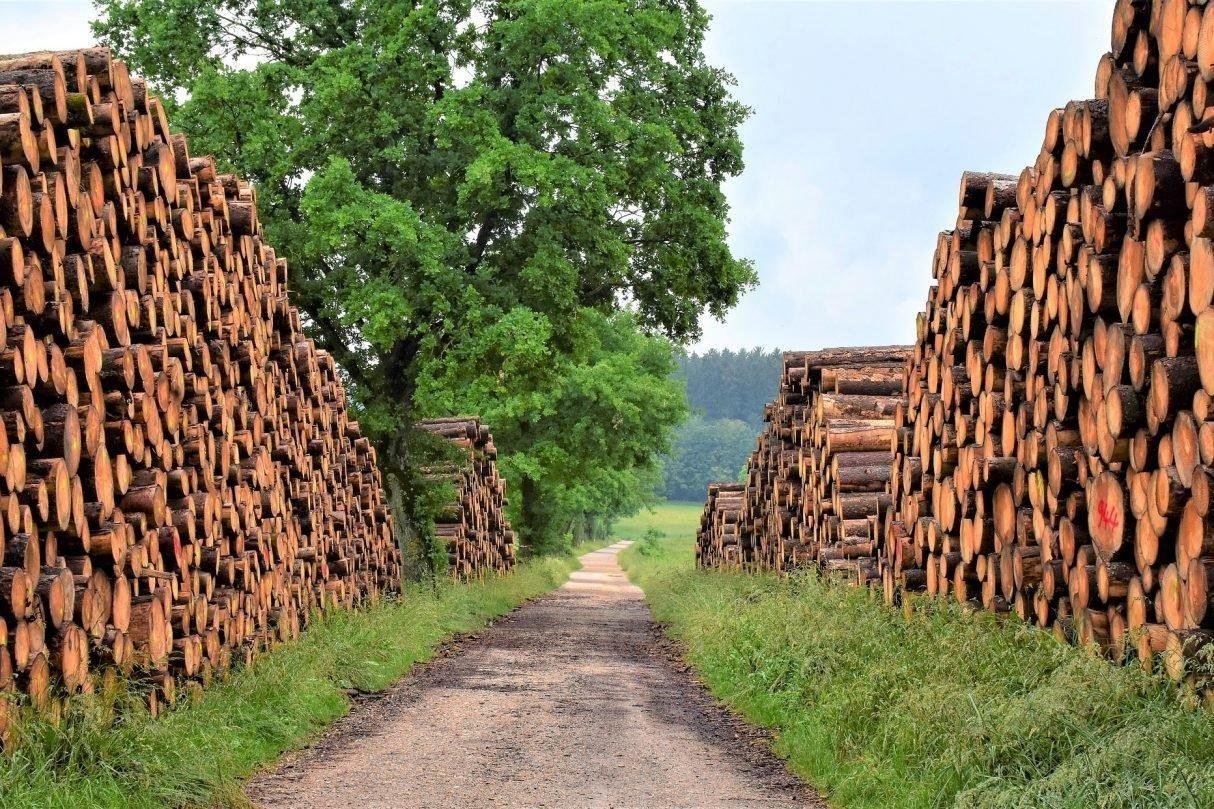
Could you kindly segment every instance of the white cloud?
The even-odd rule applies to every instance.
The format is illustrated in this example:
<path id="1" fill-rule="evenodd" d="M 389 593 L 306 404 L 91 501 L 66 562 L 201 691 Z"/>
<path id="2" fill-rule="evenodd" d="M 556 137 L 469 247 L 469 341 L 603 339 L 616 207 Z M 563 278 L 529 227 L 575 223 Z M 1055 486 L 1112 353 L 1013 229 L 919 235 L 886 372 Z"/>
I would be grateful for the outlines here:
<path id="1" fill-rule="evenodd" d="M 97 15 L 91 3 L 77 0 L 30 2 L 23 1 L 17 2 L 0 2 L 0 53 L 17 53 L 41 50 L 62 50 L 92 46 L 97 42 L 88 25 Z"/>

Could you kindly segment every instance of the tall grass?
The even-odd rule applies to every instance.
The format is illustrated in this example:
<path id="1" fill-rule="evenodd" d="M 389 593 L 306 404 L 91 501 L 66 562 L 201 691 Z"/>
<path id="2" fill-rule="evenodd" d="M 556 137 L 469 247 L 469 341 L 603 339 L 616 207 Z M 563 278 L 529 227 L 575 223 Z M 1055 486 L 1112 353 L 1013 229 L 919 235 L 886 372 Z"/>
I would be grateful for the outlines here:
<path id="1" fill-rule="evenodd" d="M 970 616 L 947 604 L 918 603 L 914 611 L 892 611 L 858 590 L 825 582 L 810 572 L 789 577 L 700 572 L 693 569 L 691 539 L 685 529 L 677 539 L 628 548 L 622 559 L 632 579 L 644 589 L 658 619 L 687 647 L 688 659 L 717 695 L 752 721 L 776 729 L 776 749 L 800 775 L 825 792 L 832 805 L 854 807 L 1079 807 L 1214 806 L 1214 717 L 1174 686 L 1131 667 L 1118 667 L 1089 652 L 1061 644 L 1044 632 L 985 613 Z"/>
<path id="2" fill-rule="evenodd" d="M 410 589 L 400 597 L 363 610 L 330 614 L 309 628 L 298 641 L 280 646 L 206 691 L 195 701 L 156 718 L 114 710 L 106 698 L 78 698 L 64 722 L 27 722 L 13 752 L 0 755 L 0 807 L 135 807 L 243 805 L 240 780 L 289 749 L 296 748 L 350 709 L 350 691 L 381 691 L 420 662 L 429 659 L 441 643 L 455 633 L 475 630 L 521 603 L 561 584 L 578 565 L 573 555 L 527 560 L 511 575 L 469 584 Z"/>

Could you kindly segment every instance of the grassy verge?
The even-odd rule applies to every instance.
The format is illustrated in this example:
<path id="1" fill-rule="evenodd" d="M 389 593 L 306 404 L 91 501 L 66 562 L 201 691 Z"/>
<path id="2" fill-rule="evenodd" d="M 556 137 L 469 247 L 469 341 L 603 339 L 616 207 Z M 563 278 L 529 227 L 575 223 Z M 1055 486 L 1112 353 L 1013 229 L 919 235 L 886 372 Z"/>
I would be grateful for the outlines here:
<path id="1" fill-rule="evenodd" d="M 472 584 L 410 589 L 401 598 L 360 611 L 330 615 L 311 627 L 298 641 L 277 648 L 203 693 L 198 700 L 155 720 L 136 714 L 116 721 L 100 699 L 81 699 L 68 719 L 56 725 L 37 723 L 24 727 L 22 741 L 10 756 L 0 755 L 0 807 L 145 807 L 243 804 L 240 780 L 289 749 L 296 748 L 350 709 L 346 690 L 382 691 L 418 663 L 429 659 L 441 643 L 456 633 L 475 630 L 527 600 L 559 586 L 578 565 L 574 554 L 592 549 L 587 547 L 567 556 L 532 559 L 524 563 L 511 575 Z"/>
<path id="2" fill-rule="evenodd" d="M 1214 805 L 1214 718 L 1171 685 L 1059 643 L 1045 633 L 986 614 L 967 615 L 947 605 L 920 604 L 908 614 L 885 608 L 859 591 L 826 583 L 810 573 L 789 578 L 698 572 L 692 566 L 692 526 L 686 526 L 672 539 L 643 541 L 624 552 L 623 565 L 645 591 L 657 618 L 688 648 L 687 657 L 716 694 L 753 722 L 776 730 L 776 751 L 836 806 L 1119 807 Z"/>

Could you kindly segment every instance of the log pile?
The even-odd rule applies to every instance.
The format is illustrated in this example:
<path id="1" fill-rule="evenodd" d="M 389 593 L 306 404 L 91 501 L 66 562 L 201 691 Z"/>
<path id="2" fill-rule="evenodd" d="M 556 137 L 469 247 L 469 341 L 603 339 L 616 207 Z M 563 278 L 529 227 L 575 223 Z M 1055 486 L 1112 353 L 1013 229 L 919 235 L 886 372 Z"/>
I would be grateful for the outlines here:
<path id="1" fill-rule="evenodd" d="M 859 582 L 869 578 L 871 549 L 886 599 L 921 590 L 989 611 L 1014 612 L 1070 641 L 1099 646 L 1116 659 L 1132 653 L 1150 667 L 1161 652 L 1168 672 L 1181 677 L 1190 658 L 1214 639 L 1214 8 L 1201 0 L 1117 0 L 1110 49 L 1097 66 L 1094 95 L 1050 112 L 1040 153 L 1018 176 L 969 172 L 962 176 L 956 225 L 937 239 L 932 285 L 904 371 L 904 397 L 838 404 L 814 380 L 812 355 L 787 355 L 779 399 L 767 408 L 768 427 L 751 459 L 739 545 L 743 568 L 778 568 L 811 557 L 829 568 L 847 564 Z M 895 439 L 883 510 L 878 459 L 852 483 L 851 462 L 867 469 L 867 460 L 830 452 L 834 429 L 859 411 L 885 425 L 891 406 Z M 848 511 L 855 485 L 863 497 L 867 526 Z"/>
<path id="2" fill-rule="evenodd" d="M 458 580 L 480 577 L 490 572 L 508 572 L 514 565 L 514 536 L 505 513 L 505 480 L 499 476 L 496 462 L 497 452 L 491 433 L 476 417 L 454 417 L 418 422 L 417 427 L 451 442 L 459 448 L 460 461 L 429 467 L 423 471 L 428 480 L 450 484 L 451 499 L 435 519 L 436 536 L 446 548 L 450 574 Z"/>
<path id="3" fill-rule="evenodd" d="M 859 580 L 871 575 L 875 553 L 874 526 L 890 502 L 885 492 L 892 456 L 894 407 L 903 388 L 903 369 L 910 347 L 879 346 L 785 353 L 778 395 L 765 409 L 766 426 L 749 461 L 736 560 L 716 553 L 715 538 L 702 529 L 702 564 L 738 566 L 746 569 L 779 570 L 816 563 L 832 571 L 846 571 Z M 711 489 L 704 520 L 714 508 Z"/>
<path id="4" fill-rule="evenodd" d="M 956 226 L 938 239 L 927 309 L 919 318 L 915 351 L 907 367 L 908 402 L 898 415 L 899 441 L 890 487 L 894 504 L 879 536 L 883 582 L 889 599 L 901 588 L 948 595 L 976 607 L 1016 613 L 1077 642 L 1098 644 L 1115 657 L 1135 650 L 1146 666 L 1163 651 L 1169 669 L 1178 674 L 1191 651 L 1214 637 L 1214 527 L 1214 307 L 1214 5 L 1184 0 L 1119 0 L 1115 5 L 1111 50 L 1097 66 L 1094 96 L 1050 112 L 1040 153 L 1017 177 L 969 172 L 962 177 Z"/>
<path id="5" fill-rule="evenodd" d="M 741 536 L 743 516 L 746 504 L 746 488 L 743 484 L 724 482 L 708 483 L 708 497 L 702 514 L 696 542 L 696 565 L 703 568 L 739 570 L 742 566 Z"/>
<path id="6" fill-rule="evenodd" d="M 802 383 L 804 372 L 803 353 L 787 351 L 783 357 L 781 378 L 776 398 L 764 410 L 765 426 L 747 463 L 745 509 L 740 537 L 740 564 L 746 570 L 782 570 L 791 563 L 794 550 L 800 543 L 801 522 L 799 518 L 802 482 L 799 473 L 797 441 L 805 419 L 807 395 Z"/>
<path id="7" fill-rule="evenodd" d="M 808 544 L 807 556 L 824 570 L 841 574 L 847 579 L 861 585 L 876 576 L 876 537 L 878 524 L 890 507 L 887 489 L 893 459 L 895 410 L 903 400 L 904 366 L 910 353 L 910 347 L 885 346 L 808 352 L 805 356 L 805 383 L 809 390 L 809 419 L 800 430 L 799 463 L 806 493 L 802 503 L 803 534 Z"/>
<path id="8" fill-rule="evenodd" d="M 22 690 L 38 708 L 51 709 L 63 695 L 94 689 L 98 671 L 130 671 L 149 683 L 153 711 L 185 683 L 198 683 L 275 641 L 295 636 L 316 608 L 355 604 L 399 585 L 400 563 L 373 449 L 347 414 L 345 396 L 333 359 L 306 338 L 287 294 L 285 261 L 264 241 L 252 186 L 220 171 L 212 157 L 191 157 L 184 137 L 171 132 L 161 102 L 104 49 L 0 57 L 0 400 L 0 694 Z M 0 697 L 1 733 L 11 702 Z"/>

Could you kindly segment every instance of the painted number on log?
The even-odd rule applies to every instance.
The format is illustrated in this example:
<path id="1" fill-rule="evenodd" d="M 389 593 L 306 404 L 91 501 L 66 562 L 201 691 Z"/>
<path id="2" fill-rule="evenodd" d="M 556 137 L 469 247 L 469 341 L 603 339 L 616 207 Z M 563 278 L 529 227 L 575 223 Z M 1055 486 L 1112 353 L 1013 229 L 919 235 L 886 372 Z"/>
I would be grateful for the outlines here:
<path id="1" fill-rule="evenodd" d="M 1114 507 L 1106 501 L 1103 500 L 1098 503 L 1097 507 L 1098 527 L 1102 529 L 1116 529 L 1119 525 L 1120 520 L 1119 515 Z"/>

